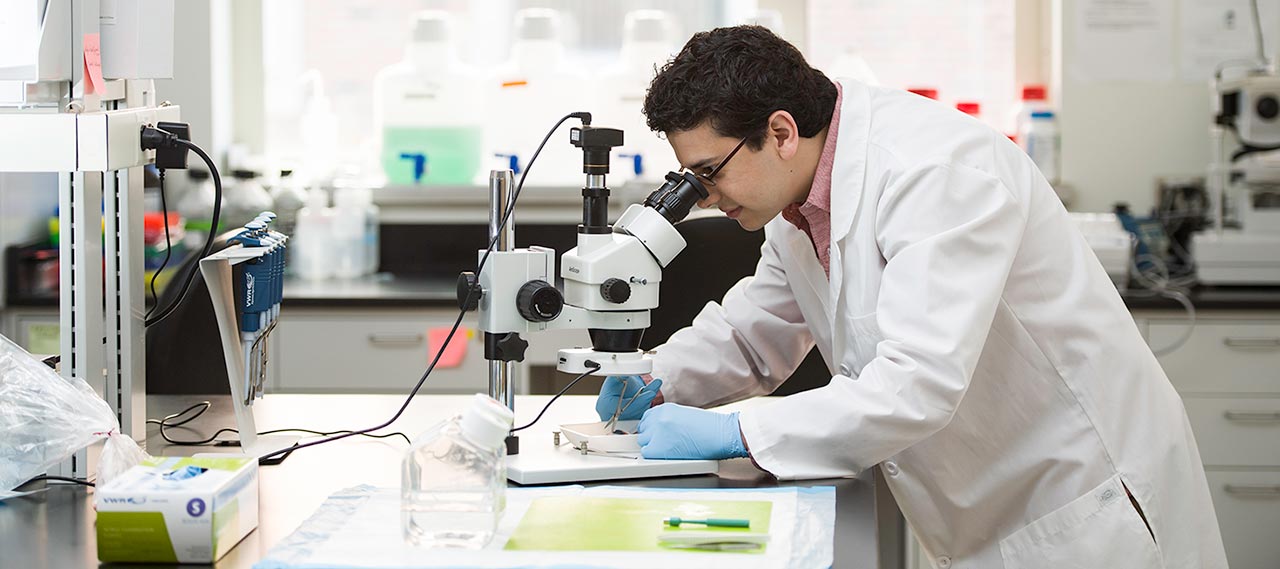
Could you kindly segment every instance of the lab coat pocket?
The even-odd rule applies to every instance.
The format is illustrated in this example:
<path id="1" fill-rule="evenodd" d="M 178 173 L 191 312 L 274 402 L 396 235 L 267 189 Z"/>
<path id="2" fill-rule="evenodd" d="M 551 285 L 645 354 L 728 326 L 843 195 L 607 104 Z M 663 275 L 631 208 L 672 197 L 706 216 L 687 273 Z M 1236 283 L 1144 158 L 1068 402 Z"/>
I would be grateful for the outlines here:
<path id="1" fill-rule="evenodd" d="M 1143 521 L 1131 503 L 1118 474 L 1064 506 L 1034 521 L 1001 541 L 1000 547 L 1005 569 L 1058 569 L 1092 567 L 1110 567 L 1132 569 L 1159 569 L 1163 567 L 1153 541 Z"/>
<path id="2" fill-rule="evenodd" d="M 883 338 L 876 320 L 877 313 L 874 312 L 851 319 L 849 326 L 850 333 L 840 366 L 839 373 L 852 378 L 858 377 L 861 373 L 862 369 L 876 357 L 877 346 Z"/>

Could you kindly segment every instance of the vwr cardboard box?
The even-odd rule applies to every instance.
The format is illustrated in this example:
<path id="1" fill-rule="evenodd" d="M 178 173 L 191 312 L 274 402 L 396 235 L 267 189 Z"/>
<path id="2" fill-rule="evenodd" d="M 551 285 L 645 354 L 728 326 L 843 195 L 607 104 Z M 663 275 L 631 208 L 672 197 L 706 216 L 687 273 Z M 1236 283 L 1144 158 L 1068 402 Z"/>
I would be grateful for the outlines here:
<path id="1" fill-rule="evenodd" d="M 216 458 L 208 457 L 157 457 L 145 461 L 95 491 L 98 556 L 102 562 L 146 562 L 211 563 L 217 560 L 258 526 L 258 472 L 256 459 L 249 457 Z"/>

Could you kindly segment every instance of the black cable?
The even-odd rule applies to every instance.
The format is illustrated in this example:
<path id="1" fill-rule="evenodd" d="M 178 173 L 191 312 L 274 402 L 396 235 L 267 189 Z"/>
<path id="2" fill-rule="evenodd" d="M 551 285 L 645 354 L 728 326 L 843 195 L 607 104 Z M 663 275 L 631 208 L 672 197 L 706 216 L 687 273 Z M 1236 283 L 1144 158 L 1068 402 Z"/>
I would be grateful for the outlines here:
<path id="1" fill-rule="evenodd" d="M 49 482 L 51 481 L 64 482 L 92 487 L 97 486 L 94 482 L 84 479 L 52 475 L 42 475 L 33 478 L 22 483 L 17 487 L 21 487 L 34 482 L 43 481 Z"/>
<path id="2" fill-rule="evenodd" d="M 531 422 L 523 426 L 511 430 L 510 432 L 513 433 L 526 429 L 534 425 L 557 399 L 565 393 L 575 384 L 583 378 L 600 369 L 601 365 L 595 362 L 589 360 L 585 363 L 595 366 L 593 368 L 580 374 L 557 393 L 543 408 Z"/>
<path id="3" fill-rule="evenodd" d="M 187 273 L 179 293 L 169 305 L 155 317 L 145 319 L 145 326 L 149 327 L 161 321 L 170 315 L 181 304 L 189 290 L 195 274 L 199 269 L 199 261 L 210 254 L 217 234 L 222 198 L 222 185 L 219 173 L 213 161 L 204 150 L 189 141 L 174 137 L 173 143 L 180 145 L 197 154 L 207 165 L 214 183 L 215 195 L 213 212 L 208 236 L 200 254 Z"/>
<path id="4" fill-rule="evenodd" d="M 161 419 L 148 419 L 146 423 L 159 425 L 162 438 L 170 444 L 181 446 L 199 446 L 211 443 L 238 443 L 238 441 L 218 441 L 217 437 L 224 433 L 239 433 L 238 429 L 230 428 L 221 429 L 208 438 L 201 440 L 182 441 L 170 438 L 165 431 L 166 428 L 177 427 L 189 423 L 202 415 L 211 408 L 211 402 L 203 401 L 188 407 L 180 412 L 169 415 Z M 300 432 L 323 436 L 329 436 L 349 431 L 337 431 L 325 432 L 299 428 L 286 428 L 260 432 L 259 435 L 263 435 L 287 432 Z M 411 445 L 411 441 L 407 435 L 401 432 L 395 432 L 380 435 L 368 434 L 361 435 L 371 438 L 385 438 L 399 436 Z M 169 422 L 198 408 L 197 412 L 179 422 Z"/>
<path id="5" fill-rule="evenodd" d="M 160 201 L 162 210 L 166 247 L 165 256 L 162 262 L 153 275 L 150 280 L 150 290 L 153 300 L 153 305 L 144 316 L 144 320 L 150 317 L 152 313 L 158 305 L 159 301 L 155 286 L 157 278 L 167 265 L 170 259 L 172 250 L 172 246 L 169 229 L 166 196 L 164 185 L 165 173 L 164 169 L 158 169 Z"/>
<path id="6" fill-rule="evenodd" d="M 170 427 L 176 427 L 186 424 L 199 417 L 211 407 L 210 401 L 202 401 L 191 406 L 177 413 L 172 414 L 158 420 L 154 419 L 148 419 L 146 423 Z M 175 423 L 169 422 L 197 408 L 201 408 L 199 412 L 179 422 Z"/>
<path id="7" fill-rule="evenodd" d="M 401 406 L 389 420 L 373 427 L 328 437 L 323 439 L 278 450 L 260 457 L 259 464 L 271 464 L 273 459 L 297 450 L 379 430 L 392 424 L 400 418 L 433 370 L 452 339 L 466 314 L 466 310 L 460 310 L 458 316 L 434 357 Z M 509 205 L 498 226 L 496 231 L 478 265 L 475 274 L 480 275 L 514 209 L 514 205 L 520 194 L 527 176 L 544 146 L 559 127 L 570 118 L 579 118 L 588 126 L 590 122 L 590 113 L 574 112 L 561 117 L 544 137 L 522 172 L 516 188 L 511 197 Z M 465 306 L 474 294 L 472 289 L 461 304 Z"/>

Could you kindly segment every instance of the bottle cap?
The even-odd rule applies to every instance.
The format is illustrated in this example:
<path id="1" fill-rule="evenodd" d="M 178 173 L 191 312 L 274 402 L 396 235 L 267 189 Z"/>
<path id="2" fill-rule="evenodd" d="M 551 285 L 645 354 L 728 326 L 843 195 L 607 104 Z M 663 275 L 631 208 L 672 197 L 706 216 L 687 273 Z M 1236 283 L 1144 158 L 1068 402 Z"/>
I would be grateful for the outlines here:
<path id="1" fill-rule="evenodd" d="M 938 100 L 938 92 L 936 88 L 922 87 L 915 87 L 913 88 L 908 88 L 907 91 L 930 99 Z"/>
<path id="2" fill-rule="evenodd" d="M 1021 98 L 1025 101 L 1042 101 L 1047 100 L 1047 90 L 1044 85 L 1036 84 L 1030 84 L 1022 87 L 1022 93 Z"/>
<path id="3" fill-rule="evenodd" d="M 519 40 L 555 40 L 559 38 L 559 14 L 554 10 L 546 8 L 526 8 L 517 13 L 517 27 Z"/>
<path id="4" fill-rule="evenodd" d="M 662 43 L 668 42 L 668 29 L 671 24 L 669 15 L 665 12 L 658 10 L 636 10 L 628 13 L 625 18 L 624 27 L 624 37 L 631 42 Z"/>
<path id="5" fill-rule="evenodd" d="M 443 43 L 449 41 L 450 31 L 449 13 L 443 11 L 435 10 L 425 10 L 416 13 L 412 33 L 413 43 Z"/>
<path id="6" fill-rule="evenodd" d="M 975 116 L 980 114 L 980 102 L 965 101 L 956 103 L 957 109 L 964 113 Z"/>
<path id="7" fill-rule="evenodd" d="M 476 393 L 466 411 L 462 415 L 460 426 L 463 434 L 474 442 L 485 448 L 498 448 L 503 444 L 512 427 L 514 419 L 514 413 L 501 403 L 484 394 Z"/>

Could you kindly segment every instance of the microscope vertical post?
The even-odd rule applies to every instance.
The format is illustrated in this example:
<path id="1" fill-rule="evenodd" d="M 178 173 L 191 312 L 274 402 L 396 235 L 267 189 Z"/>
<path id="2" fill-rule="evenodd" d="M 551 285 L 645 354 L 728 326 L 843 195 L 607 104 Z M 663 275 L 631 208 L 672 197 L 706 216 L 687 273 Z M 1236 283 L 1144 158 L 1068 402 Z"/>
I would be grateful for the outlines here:
<path id="1" fill-rule="evenodd" d="M 510 252 L 515 248 L 514 233 L 514 219 L 507 219 L 504 227 L 503 220 L 511 206 L 510 200 L 514 182 L 513 172 L 509 170 L 494 170 L 490 172 L 489 187 L 490 210 L 489 215 L 489 239 L 494 242 L 494 252 Z M 501 402 L 514 411 L 514 382 L 517 362 L 498 359 L 489 359 L 489 395 L 496 400 Z"/>

